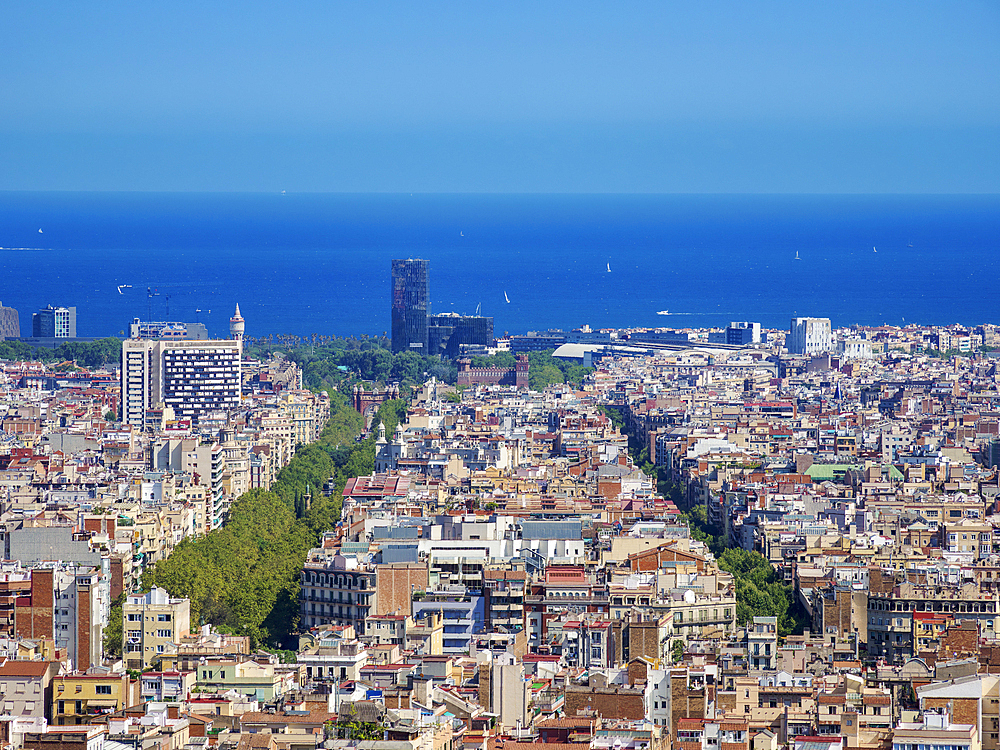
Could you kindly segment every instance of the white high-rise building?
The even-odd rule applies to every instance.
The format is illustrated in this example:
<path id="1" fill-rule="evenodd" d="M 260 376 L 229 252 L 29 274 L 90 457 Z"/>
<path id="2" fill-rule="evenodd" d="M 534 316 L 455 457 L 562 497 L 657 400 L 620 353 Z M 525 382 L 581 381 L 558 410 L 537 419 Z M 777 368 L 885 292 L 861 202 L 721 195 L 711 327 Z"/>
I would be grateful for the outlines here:
<path id="1" fill-rule="evenodd" d="M 243 321 L 238 308 L 230 324 L 233 340 L 166 340 L 128 339 L 122 343 L 122 421 L 143 428 L 147 409 L 170 407 L 178 420 L 188 418 L 195 422 L 206 413 L 232 410 L 239 407 L 241 395 L 241 366 Z"/>
<path id="2" fill-rule="evenodd" d="M 831 352 L 833 348 L 832 326 L 829 318 L 818 318 L 799 317 L 791 319 L 789 335 L 786 340 L 786 347 L 791 354 L 817 354 Z"/>

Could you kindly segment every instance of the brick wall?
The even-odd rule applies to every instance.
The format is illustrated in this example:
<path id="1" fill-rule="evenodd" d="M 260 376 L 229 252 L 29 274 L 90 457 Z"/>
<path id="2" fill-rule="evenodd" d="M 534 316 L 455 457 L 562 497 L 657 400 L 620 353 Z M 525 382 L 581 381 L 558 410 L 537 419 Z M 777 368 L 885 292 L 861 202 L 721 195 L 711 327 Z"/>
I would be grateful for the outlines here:
<path id="1" fill-rule="evenodd" d="M 827 633 L 829 628 L 834 627 L 840 636 L 846 636 L 852 632 L 852 592 L 848 590 L 835 590 L 833 598 L 823 597 L 822 602 L 822 633 Z"/>
<path id="2" fill-rule="evenodd" d="M 398 688 L 389 688 L 383 689 L 383 696 L 384 704 L 387 709 L 411 709 L 410 699 L 412 694 L 404 688 L 400 687 Z"/>
<path id="3" fill-rule="evenodd" d="M 695 718 L 700 719 L 705 718 L 705 691 L 689 691 L 687 683 L 687 671 L 683 670 L 672 673 L 671 680 L 671 737 L 676 741 L 676 729 L 680 718 Z"/>
<path id="4" fill-rule="evenodd" d="M 411 614 L 411 591 L 425 591 L 428 585 L 427 566 L 414 563 L 412 564 L 389 564 L 376 566 L 376 608 L 375 615 L 398 613 L 403 614 Z"/>
<path id="5" fill-rule="evenodd" d="M 621 492 L 621 480 L 602 479 L 598 479 L 598 494 L 605 499 L 615 499 Z"/>
<path id="6" fill-rule="evenodd" d="M 565 694 L 565 713 L 567 717 L 575 717 L 591 710 L 598 716 L 606 718 L 640 720 L 645 718 L 645 710 L 642 692 L 637 690 L 606 688 L 567 688 Z"/>
<path id="7" fill-rule="evenodd" d="M 978 701 L 974 698 L 928 698 L 923 701 L 925 708 L 937 709 L 951 707 L 951 715 L 953 723 L 978 725 Z"/>
<path id="8" fill-rule="evenodd" d="M 112 602 L 125 592 L 124 575 L 124 559 L 120 556 L 116 555 L 110 557 L 110 573 L 109 592 Z"/>
<path id="9" fill-rule="evenodd" d="M 15 613 L 15 628 L 18 635 L 22 637 L 32 639 L 37 638 L 54 639 L 53 606 L 53 570 L 32 570 L 31 581 L 31 594 L 26 603 L 23 598 L 18 600 Z"/>
<path id="10" fill-rule="evenodd" d="M 655 621 L 648 621 L 644 622 L 632 622 L 628 623 L 629 633 L 629 658 L 634 659 L 641 656 L 651 659 L 659 659 L 661 655 L 659 638 L 660 634 L 659 622 Z"/>
<path id="11" fill-rule="evenodd" d="M 869 592 L 873 594 L 889 594 L 896 585 L 895 573 L 883 571 L 881 568 L 869 568 Z"/>
<path id="12" fill-rule="evenodd" d="M 491 680 L 492 672 L 490 663 L 482 663 L 478 665 L 479 676 L 478 701 L 485 711 L 491 711 L 490 697 L 491 689 Z"/>
<path id="13" fill-rule="evenodd" d="M 979 657 L 979 632 L 978 623 L 971 621 L 965 621 L 947 629 L 942 636 L 938 656 L 938 660 L 960 659 L 970 657 Z"/>
<path id="14" fill-rule="evenodd" d="M 78 604 L 76 625 L 77 631 L 77 669 L 84 671 L 93 666 L 91 662 L 91 650 L 94 634 L 91 621 L 91 586 L 77 585 L 77 600 Z"/>
<path id="15" fill-rule="evenodd" d="M 107 533 L 111 539 L 114 539 L 117 522 L 117 518 L 113 516 L 85 516 L 83 520 L 83 527 L 85 531 L 97 533 Z"/>
<path id="16" fill-rule="evenodd" d="M 638 659 L 634 659 L 628 663 L 627 671 L 628 677 L 628 685 L 633 686 L 647 682 L 648 678 L 648 666 L 646 662 Z"/>
<path id="17" fill-rule="evenodd" d="M 662 562 L 692 562 L 696 564 L 696 569 L 700 572 L 704 572 L 705 561 L 702 557 L 688 553 L 668 545 L 642 551 L 629 556 L 628 561 L 633 571 L 638 572 L 651 572 L 659 569 Z"/>

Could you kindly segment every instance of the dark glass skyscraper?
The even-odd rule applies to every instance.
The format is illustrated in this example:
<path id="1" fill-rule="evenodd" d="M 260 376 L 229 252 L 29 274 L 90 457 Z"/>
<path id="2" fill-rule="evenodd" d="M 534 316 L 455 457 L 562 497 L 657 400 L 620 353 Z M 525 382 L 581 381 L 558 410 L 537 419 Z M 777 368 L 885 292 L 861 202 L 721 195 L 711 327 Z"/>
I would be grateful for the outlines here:
<path id="1" fill-rule="evenodd" d="M 460 357 L 462 345 L 470 344 L 486 346 L 493 346 L 494 340 L 493 317 L 464 316 L 453 313 L 441 313 L 428 316 L 429 332 L 429 353 L 433 355 L 439 354 L 454 359 Z"/>
<path id="2" fill-rule="evenodd" d="M 429 302 L 428 261 L 419 259 L 407 259 L 405 260 L 392 260 L 392 293 L 391 304 L 392 348 L 394 352 L 413 351 L 422 355 L 428 354 L 428 326 Z"/>

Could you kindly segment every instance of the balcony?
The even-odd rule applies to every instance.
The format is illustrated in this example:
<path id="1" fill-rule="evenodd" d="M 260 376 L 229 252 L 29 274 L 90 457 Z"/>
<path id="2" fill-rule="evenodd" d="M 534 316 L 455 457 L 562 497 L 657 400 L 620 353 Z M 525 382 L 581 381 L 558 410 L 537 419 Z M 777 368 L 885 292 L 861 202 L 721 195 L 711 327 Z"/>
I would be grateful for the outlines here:
<path id="1" fill-rule="evenodd" d="M 589 605 L 610 606 L 610 599 L 606 596 L 568 597 L 540 596 L 529 595 L 524 597 L 524 605 L 533 604 L 558 605 Z"/>

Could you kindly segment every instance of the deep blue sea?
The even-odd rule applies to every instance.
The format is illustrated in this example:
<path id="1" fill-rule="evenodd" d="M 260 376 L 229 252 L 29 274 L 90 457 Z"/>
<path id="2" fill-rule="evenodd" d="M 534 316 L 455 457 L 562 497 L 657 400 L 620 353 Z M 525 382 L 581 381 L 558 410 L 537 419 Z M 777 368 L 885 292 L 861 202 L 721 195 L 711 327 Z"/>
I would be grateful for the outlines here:
<path id="1" fill-rule="evenodd" d="M 118 335 L 134 317 L 206 322 L 212 335 L 225 335 L 235 303 L 240 303 L 248 334 L 377 334 L 388 330 L 390 259 L 412 257 L 429 259 L 432 311 L 493 315 L 497 333 L 581 326 L 720 326 L 731 320 L 750 320 L 785 329 L 792 315 L 829 316 L 835 325 L 917 322 L 927 324 L 999 322 L 1000 196 L 459 195 L 0 193 L 0 302 L 19 309 L 23 335 L 30 335 L 30 312 L 48 304 L 78 307 L 78 336 Z"/>

